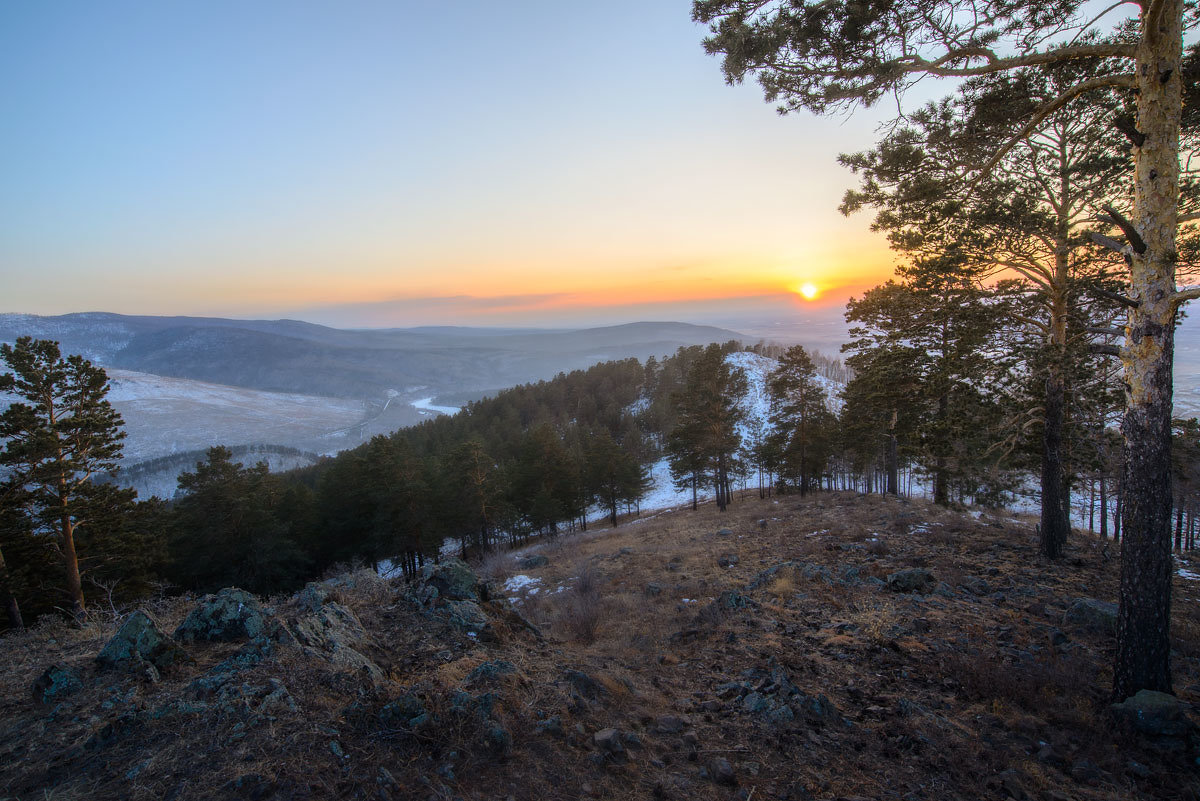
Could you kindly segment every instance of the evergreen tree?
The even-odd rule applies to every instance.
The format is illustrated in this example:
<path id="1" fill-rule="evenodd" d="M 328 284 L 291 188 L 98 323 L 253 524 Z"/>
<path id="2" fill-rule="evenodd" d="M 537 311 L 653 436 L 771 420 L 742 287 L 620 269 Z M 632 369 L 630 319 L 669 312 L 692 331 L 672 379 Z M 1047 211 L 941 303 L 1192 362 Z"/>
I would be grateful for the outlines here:
<path id="1" fill-rule="evenodd" d="M 0 357 L 11 372 L 0 375 L 0 392 L 13 393 L 21 399 L 0 413 L 0 466 L 8 468 L 6 500 L 33 514 L 35 530 L 55 532 L 69 603 L 76 618 L 83 616 L 85 605 L 75 533 L 106 509 L 88 485 L 94 475 L 116 471 L 121 454 L 122 420 L 105 397 L 109 387 L 106 373 L 77 354 L 63 358 L 57 342 L 20 337 L 14 345 L 0 344 Z"/>
<path id="2" fill-rule="evenodd" d="M 208 449 L 206 461 L 197 463 L 195 472 L 185 472 L 179 476 L 179 488 L 185 494 L 175 503 L 171 552 L 171 574 L 180 585 L 204 591 L 214 591 L 226 586 L 236 585 L 255 593 L 266 594 L 287 589 L 300 582 L 305 574 L 306 562 L 303 554 L 277 515 L 283 487 L 269 473 L 265 462 L 248 468 L 232 461 L 229 449 L 220 446 Z"/>
<path id="3" fill-rule="evenodd" d="M 695 478 L 703 465 L 713 478 L 718 508 L 724 512 L 731 498 L 729 478 L 733 461 L 741 443 L 738 427 L 745 415 L 738 403 L 747 393 L 746 377 L 741 370 L 730 366 L 725 359 L 727 348 L 714 344 L 707 347 L 691 367 L 683 390 L 675 394 L 673 401 L 677 418 L 676 429 L 672 432 L 669 453 L 675 473 L 688 472 Z"/>
<path id="4" fill-rule="evenodd" d="M 733 83 L 755 74 L 770 101 L 780 101 L 784 110 L 808 109 L 820 113 L 855 104 L 868 105 L 890 92 L 900 94 L 922 76 L 972 77 L 1069 62 L 1111 59 L 1113 72 L 1083 79 L 1011 123 L 1010 135 L 983 165 L 970 165 L 964 172 L 986 175 L 1011 147 L 1025 138 L 1046 116 L 1092 92 L 1119 89 L 1131 93 L 1136 117 L 1116 125 L 1132 143 L 1135 163 L 1128 217 L 1111 208 L 1109 216 L 1122 232 L 1125 243 L 1112 242 L 1127 262 L 1130 291 L 1126 345 L 1121 352 L 1128 392 L 1124 423 L 1125 447 L 1122 572 L 1113 696 L 1120 701 L 1143 689 L 1171 691 L 1169 637 L 1172 562 L 1170 551 L 1171 495 L 1170 462 L 1175 314 L 1182 303 L 1200 296 L 1200 289 L 1177 290 L 1178 226 L 1200 217 L 1180 214 L 1180 137 L 1183 118 L 1183 30 L 1194 22 L 1183 0 L 1162 0 L 1138 5 L 1138 18 L 1122 20 L 1111 40 L 1097 40 L 1112 14 L 1096 14 L 1081 0 L 1061 0 L 1052 7 L 1033 2 L 914 0 L 872 4 L 849 0 L 694 0 L 693 19 L 711 25 L 706 51 L 723 54 L 725 78 Z"/>
<path id="5" fill-rule="evenodd" d="M 782 470 L 785 475 L 794 477 L 802 495 L 818 485 L 833 449 L 835 419 L 828 410 L 826 392 L 817 380 L 815 366 L 803 347 L 797 345 L 788 349 L 781 357 L 778 365 L 767 378 L 771 401 L 771 415 L 779 450 L 782 455 Z"/>

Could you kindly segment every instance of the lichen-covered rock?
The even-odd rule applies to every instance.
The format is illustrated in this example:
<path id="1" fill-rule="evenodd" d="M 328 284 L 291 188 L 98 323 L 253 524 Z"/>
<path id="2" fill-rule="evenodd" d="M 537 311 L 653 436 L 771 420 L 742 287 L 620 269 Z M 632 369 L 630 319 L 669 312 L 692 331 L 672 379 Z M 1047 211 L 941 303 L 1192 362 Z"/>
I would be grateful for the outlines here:
<path id="1" fill-rule="evenodd" d="M 1074 601 L 1066 611 L 1063 620 L 1064 627 L 1082 628 L 1091 631 L 1103 633 L 1115 633 L 1116 629 L 1118 609 L 1117 604 L 1090 598 L 1082 598 Z"/>
<path id="2" fill-rule="evenodd" d="M 254 595 L 241 589 L 231 587 L 203 597 L 174 632 L 174 638 L 184 643 L 205 642 L 224 642 L 257 638 L 270 635 L 273 622 L 269 611 L 265 609 Z M 274 621 L 276 627 L 280 624 Z"/>
<path id="3" fill-rule="evenodd" d="M 910 568 L 887 575 L 887 586 L 895 592 L 928 594 L 933 589 L 937 581 L 929 570 L 922 568 Z"/>
<path id="4" fill-rule="evenodd" d="M 381 668 L 358 650 L 366 641 L 366 633 L 361 623 L 351 610 L 336 602 L 326 602 L 313 613 L 299 617 L 292 622 L 291 629 L 296 641 L 309 652 L 322 656 L 333 664 L 363 676 L 376 685 L 380 685 L 387 679 Z"/>
<path id="5" fill-rule="evenodd" d="M 82 689 L 82 680 L 77 670 L 61 664 L 55 664 L 47 668 L 35 681 L 32 688 L 33 699 L 40 703 L 53 703 L 64 697 Z"/>
<path id="6" fill-rule="evenodd" d="M 488 618 L 478 604 L 471 600 L 447 601 L 441 611 L 451 624 L 468 632 L 477 634 L 484 631 L 488 625 Z"/>
<path id="7" fill-rule="evenodd" d="M 451 600 L 468 601 L 478 601 L 477 585 L 478 580 L 475 574 L 466 563 L 456 558 L 447 558 L 436 564 L 428 563 L 421 568 L 421 578 L 423 583 L 436 589 L 439 597 Z"/>
<path id="8" fill-rule="evenodd" d="M 548 565 L 549 561 L 545 555 L 537 554 L 523 557 L 519 563 L 522 569 L 526 569 L 535 568 Z"/>
<path id="9" fill-rule="evenodd" d="M 131 615 L 101 651 L 95 660 L 104 668 L 133 668 L 147 662 L 160 670 L 187 659 L 186 653 L 172 640 L 162 633 L 154 622 L 145 612 L 138 610 Z"/>

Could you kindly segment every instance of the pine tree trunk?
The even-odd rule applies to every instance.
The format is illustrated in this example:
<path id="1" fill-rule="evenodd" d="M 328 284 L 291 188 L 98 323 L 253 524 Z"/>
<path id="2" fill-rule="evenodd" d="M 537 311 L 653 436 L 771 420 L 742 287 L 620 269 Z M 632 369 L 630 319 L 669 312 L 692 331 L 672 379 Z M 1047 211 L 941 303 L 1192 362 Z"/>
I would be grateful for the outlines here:
<path id="1" fill-rule="evenodd" d="M 886 448 L 887 494 L 894 495 L 898 495 L 899 482 L 898 479 L 898 471 L 899 467 L 898 458 L 898 446 L 897 439 L 894 433 L 890 433 L 887 439 Z"/>
<path id="2" fill-rule="evenodd" d="M 1108 483 L 1102 471 L 1100 475 L 1100 540 L 1108 540 L 1109 536 L 1109 502 Z"/>
<path id="3" fill-rule="evenodd" d="M 59 501 L 60 505 L 59 517 L 60 531 L 60 541 L 59 546 L 64 566 L 67 594 L 71 601 L 71 611 L 74 618 L 78 621 L 83 619 L 85 612 L 85 604 L 74 540 L 74 525 L 67 507 L 65 479 L 60 481 Z"/>
<path id="4" fill-rule="evenodd" d="M 1165 0 L 1158 25 L 1144 30 L 1136 60 L 1138 129 L 1146 138 L 1141 148 L 1135 148 L 1135 178 L 1132 222 L 1145 244 L 1144 253 L 1132 253 L 1130 276 L 1135 307 L 1129 308 L 1125 348 L 1123 352 L 1127 406 L 1123 424 L 1125 459 L 1122 493 L 1124 510 L 1121 576 L 1113 698 L 1120 701 L 1144 689 L 1171 692 L 1169 632 L 1171 589 L 1170 517 L 1173 505 L 1170 468 L 1175 277 L 1181 101 L 1182 0 Z"/>
<path id="5" fill-rule="evenodd" d="M 4 604 L 10 627 L 14 629 L 23 629 L 24 625 L 18 601 L 12 590 L 11 578 L 1 550 L 0 553 L 0 599 Z"/>

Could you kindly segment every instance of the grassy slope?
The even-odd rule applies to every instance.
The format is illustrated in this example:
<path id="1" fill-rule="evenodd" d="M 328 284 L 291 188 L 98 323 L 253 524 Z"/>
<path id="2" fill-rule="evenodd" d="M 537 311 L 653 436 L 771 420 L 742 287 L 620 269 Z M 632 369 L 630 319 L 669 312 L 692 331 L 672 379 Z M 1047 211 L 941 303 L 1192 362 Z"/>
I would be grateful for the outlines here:
<path id="1" fill-rule="evenodd" d="M 396 586 L 362 573 L 338 596 L 360 616 L 374 642 L 367 653 L 389 672 L 390 683 L 377 692 L 322 662 L 290 651 L 247 672 L 246 682 L 284 681 L 298 707 L 267 720 L 238 713 L 200 713 L 146 722 L 97 738 L 123 711 L 155 709 L 181 696 L 191 678 L 229 654 L 237 644 L 192 647 L 196 663 L 167 673 L 158 685 L 94 671 L 90 662 L 113 627 L 98 623 L 81 631 L 54 625 L 3 639 L 0 651 L 0 798 L 537 798 L 817 798 L 1005 798 L 999 775 L 1009 769 L 1030 797 L 1078 799 L 1195 798 L 1198 772 L 1181 758 L 1160 755 L 1112 730 L 1104 715 L 1112 642 L 1106 635 L 1072 631 L 1065 647 L 1050 645 L 1067 603 L 1079 596 L 1115 600 L 1118 568 L 1089 538 L 1074 540 L 1063 563 L 1051 565 L 1038 558 L 1030 526 L 1009 520 L 987 522 L 922 504 L 844 494 L 736 503 L 729 513 L 677 511 L 541 546 L 551 564 L 519 572 L 540 579 L 542 589 L 519 605 L 547 634 L 545 642 L 494 616 L 495 638 L 483 644 L 421 615 Z M 480 725 L 463 719 L 414 734 L 380 724 L 376 711 L 408 687 L 447 721 L 449 698 L 474 667 L 493 658 L 511 661 L 518 672 L 468 691 L 497 693 L 496 719 L 513 735 L 512 752 L 502 759 L 487 750 Z M 748 595 L 755 605 L 723 612 L 705 608 L 724 590 L 741 590 L 762 570 L 790 558 L 880 577 L 903 567 L 925 566 L 950 585 L 980 575 L 1004 598 L 916 596 L 813 580 L 789 570 Z M 800 722 L 778 727 L 715 694 L 719 685 L 771 664 L 782 665 L 802 693 L 826 696 L 851 724 Z M 1176 690 L 1187 701 L 1200 704 L 1200 619 L 1194 583 L 1179 579 L 1174 630 Z M 28 688 L 42 668 L 55 660 L 84 667 L 89 686 L 53 713 L 31 702 Z M 642 744 L 617 761 L 603 756 L 593 743 L 593 733 L 609 726 L 636 733 Z M 738 786 L 720 786 L 700 774 L 713 757 L 729 759 Z M 585 671 L 602 688 L 594 699 L 579 699 L 563 673 L 569 669 Z M 513 558 L 499 556 L 481 567 L 499 581 L 517 572 Z M 165 629 L 181 619 L 189 605 L 174 601 L 156 609 Z M 689 716 L 682 732 L 661 732 L 664 715 Z M 564 734 L 540 732 L 535 722 L 557 714 Z M 1151 769 L 1150 778 L 1139 777 L 1131 759 Z M 734 567 L 718 566 L 721 555 L 737 555 Z"/>

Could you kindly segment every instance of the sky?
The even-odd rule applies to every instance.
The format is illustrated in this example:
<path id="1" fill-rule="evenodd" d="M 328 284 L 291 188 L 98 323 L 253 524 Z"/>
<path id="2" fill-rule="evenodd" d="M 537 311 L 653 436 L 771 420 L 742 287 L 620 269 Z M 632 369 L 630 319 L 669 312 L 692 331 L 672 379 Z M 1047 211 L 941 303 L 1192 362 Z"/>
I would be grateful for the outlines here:
<path id="1" fill-rule="evenodd" d="M 896 261 L 864 213 L 844 219 L 835 208 L 855 178 L 835 161 L 838 153 L 869 148 L 888 109 L 830 118 L 777 114 L 755 85 L 725 86 L 717 59 L 705 55 L 688 0 L 610 0 L 604 3 L 522 2 L 278 2 L 130 3 L 109 2 L 6 3 L 0 9 L 0 312 L 54 314 L 78 311 L 301 319 L 338 326 L 601 324 L 648 319 L 775 325 L 836 317 L 846 298 L 888 278 Z M 812 301 L 796 293 L 805 282 L 820 290 Z"/>

